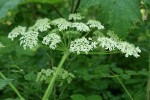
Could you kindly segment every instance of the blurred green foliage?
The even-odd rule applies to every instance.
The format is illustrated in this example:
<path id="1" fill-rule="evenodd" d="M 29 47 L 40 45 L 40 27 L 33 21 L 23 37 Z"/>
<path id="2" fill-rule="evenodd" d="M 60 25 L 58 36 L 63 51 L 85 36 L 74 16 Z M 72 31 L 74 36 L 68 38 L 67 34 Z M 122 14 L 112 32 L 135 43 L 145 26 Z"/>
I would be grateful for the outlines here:
<path id="1" fill-rule="evenodd" d="M 107 29 L 111 29 L 117 34 L 131 43 L 133 43 L 141 48 L 142 52 L 140 58 L 134 58 L 132 57 L 126 58 L 121 54 L 97 55 L 71 55 L 68 59 L 64 66 L 64 68 L 75 75 L 77 77 L 69 84 L 64 84 L 61 87 L 55 86 L 54 90 L 53 95 L 49 100 L 128 100 L 130 99 L 123 87 L 117 79 L 116 77 L 118 77 L 129 92 L 134 100 L 146 100 L 150 94 L 150 86 L 146 84 L 150 81 L 149 76 L 150 64 L 149 66 L 150 44 L 150 1 L 148 0 L 83 0 L 79 0 L 80 5 L 78 9 L 73 11 L 74 6 L 77 6 L 77 0 L 11 0 L 0 0 L 0 40 L 6 47 L 0 49 L 0 71 L 9 79 L 5 80 L 0 78 L 0 100 L 17 100 L 17 95 L 13 91 L 7 84 L 10 82 L 14 84 L 21 93 L 26 100 L 41 100 L 47 85 L 35 81 L 37 73 L 43 69 L 51 68 L 58 64 L 61 54 L 48 49 L 44 47 L 37 48 L 30 50 L 25 50 L 18 45 L 18 41 L 16 39 L 14 42 L 10 41 L 7 37 L 8 33 L 15 27 L 19 25 L 24 25 L 28 26 L 33 24 L 38 18 L 44 18 L 46 17 L 52 19 L 61 17 L 65 17 L 69 14 L 73 12 L 78 12 L 86 17 L 100 20 L 104 25 Z M 46 51 L 51 56 L 47 56 L 43 48 L 47 50 Z M 142 8 L 144 12 L 140 13 Z"/>

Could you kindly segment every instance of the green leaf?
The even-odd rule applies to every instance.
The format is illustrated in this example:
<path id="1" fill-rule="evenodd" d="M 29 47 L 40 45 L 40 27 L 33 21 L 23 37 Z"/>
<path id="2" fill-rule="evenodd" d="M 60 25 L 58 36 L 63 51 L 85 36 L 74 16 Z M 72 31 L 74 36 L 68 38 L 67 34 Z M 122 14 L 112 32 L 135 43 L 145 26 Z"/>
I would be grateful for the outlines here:
<path id="1" fill-rule="evenodd" d="M 13 99 L 15 98 L 8 98 L 4 100 L 21 100 L 19 98 Z"/>
<path id="2" fill-rule="evenodd" d="M 82 9 L 90 7 L 96 5 L 100 5 L 100 11 L 99 16 L 100 14 L 100 18 L 104 23 L 108 23 L 110 26 L 111 30 L 112 30 L 116 33 L 121 37 L 123 37 L 127 35 L 127 32 L 128 34 L 130 30 L 134 25 L 134 23 L 141 20 L 141 18 L 142 20 L 140 11 L 139 2 L 136 0 L 81 0 L 81 3 L 79 8 Z"/>
<path id="3" fill-rule="evenodd" d="M 86 97 L 86 100 L 102 100 L 101 96 L 97 95 L 93 95 Z"/>
<path id="4" fill-rule="evenodd" d="M 150 0 L 143 0 L 144 3 L 150 6 Z"/>
<path id="5" fill-rule="evenodd" d="M 122 69 L 118 67 L 112 67 L 112 71 L 118 74 L 123 74 L 123 69 Z"/>
<path id="6" fill-rule="evenodd" d="M 80 94 L 73 94 L 75 95 L 71 95 L 71 99 L 74 100 L 85 100 L 85 96 Z"/>
<path id="7" fill-rule="evenodd" d="M 60 2 L 62 0 L 25 0 L 24 4 L 25 3 L 29 3 L 33 2 L 40 3 L 51 3 L 49 4 Z"/>
<path id="8" fill-rule="evenodd" d="M 126 80 L 128 80 L 132 77 L 131 76 L 126 74 L 122 74 L 121 77 Z"/>
<path id="9" fill-rule="evenodd" d="M 7 12 L 11 9 L 15 8 L 18 4 L 23 4 L 35 2 L 38 3 L 47 3 L 51 4 L 56 3 L 62 1 L 60 0 L 0 0 L 0 19 L 4 18 L 7 14 Z"/>
<path id="10" fill-rule="evenodd" d="M 9 9 L 11 9 L 15 7 L 24 0 L 0 0 L 0 19 L 4 18 L 6 15 Z"/>
<path id="11" fill-rule="evenodd" d="M 11 79 L 0 79 L 0 90 L 4 89 L 5 86 L 13 80 Z"/>
<path id="12" fill-rule="evenodd" d="M 25 80 L 32 81 L 33 79 L 33 82 L 36 78 L 36 75 L 33 71 L 31 72 L 28 74 L 27 74 L 24 76 Z"/>

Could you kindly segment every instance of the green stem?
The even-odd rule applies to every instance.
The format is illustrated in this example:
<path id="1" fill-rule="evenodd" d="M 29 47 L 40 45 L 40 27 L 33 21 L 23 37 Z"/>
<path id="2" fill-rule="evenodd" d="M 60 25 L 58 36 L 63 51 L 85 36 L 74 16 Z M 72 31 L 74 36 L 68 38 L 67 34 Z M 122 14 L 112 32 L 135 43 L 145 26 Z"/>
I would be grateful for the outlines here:
<path id="1" fill-rule="evenodd" d="M 147 88 L 147 100 L 150 100 L 150 52 L 149 55 L 149 71 L 148 75 Z"/>
<path id="2" fill-rule="evenodd" d="M 43 100 L 48 100 L 48 99 L 51 94 L 54 84 L 58 74 L 59 74 L 60 70 L 61 70 L 62 66 L 69 55 L 69 53 L 64 53 L 64 54 L 60 62 L 54 75 L 50 81 L 50 82 L 46 91 L 42 99 Z"/>
<path id="3" fill-rule="evenodd" d="M 25 100 L 21 95 L 19 92 L 12 83 L 8 83 L 9 86 L 13 89 L 20 99 L 21 100 Z M 8 79 L 3 75 L 0 71 L 0 76 L 4 79 Z"/>
<path id="4" fill-rule="evenodd" d="M 130 98 L 132 100 L 134 100 L 130 93 L 129 92 L 126 88 L 125 86 L 122 82 L 117 75 L 112 72 L 112 73 L 117 79 L 124 89 Z"/>

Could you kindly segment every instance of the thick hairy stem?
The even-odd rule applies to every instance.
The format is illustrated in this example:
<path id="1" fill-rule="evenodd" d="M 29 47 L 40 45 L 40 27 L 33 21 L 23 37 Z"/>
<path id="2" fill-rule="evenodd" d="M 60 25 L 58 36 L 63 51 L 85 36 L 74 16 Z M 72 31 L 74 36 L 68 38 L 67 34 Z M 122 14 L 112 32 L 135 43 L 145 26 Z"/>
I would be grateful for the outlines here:
<path id="1" fill-rule="evenodd" d="M 149 71 L 148 75 L 147 88 L 147 100 L 150 100 L 150 52 L 149 55 Z"/>
<path id="2" fill-rule="evenodd" d="M 69 55 L 69 53 L 64 53 L 64 54 L 60 62 L 54 75 L 50 81 L 50 82 L 46 91 L 42 99 L 43 100 L 48 100 L 49 96 L 51 95 L 54 84 L 57 77 L 59 73 L 61 68 L 62 68 L 62 66 Z"/>
<path id="3" fill-rule="evenodd" d="M 25 100 L 21 95 L 19 92 L 12 83 L 7 84 L 13 89 L 20 99 L 21 100 Z M 0 76 L 4 79 L 8 79 L 3 75 L 0 71 Z"/>

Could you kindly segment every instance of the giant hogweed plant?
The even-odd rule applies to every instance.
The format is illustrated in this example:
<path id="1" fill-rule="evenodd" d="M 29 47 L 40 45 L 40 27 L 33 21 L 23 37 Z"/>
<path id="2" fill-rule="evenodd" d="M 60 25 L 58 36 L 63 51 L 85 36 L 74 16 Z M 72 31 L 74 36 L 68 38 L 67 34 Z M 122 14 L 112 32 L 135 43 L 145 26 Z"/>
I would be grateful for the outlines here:
<path id="1" fill-rule="evenodd" d="M 115 53 L 119 53 L 125 54 L 125 57 L 132 56 L 137 57 L 135 58 L 140 57 L 139 53 L 142 51 L 137 47 L 132 44 L 128 43 L 127 41 L 123 41 L 116 35 L 112 32 L 108 30 L 106 34 L 101 31 L 105 29 L 103 25 L 97 20 L 95 20 L 91 19 L 86 22 L 82 21 L 85 17 L 78 13 L 76 14 L 70 14 L 68 19 L 60 18 L 52 20 L 48 19 L 49 18 L 38 19 L 34 25 L 28 28 L 24 26 L 19 26 L 15 28 L 8 34 L 8 39 L 9 37 L 12 41 L 16 38 L 19 38 L 20 44 L 24 49 L 31 48 L 29 49 L 37 48 L 41 46 L 45 46 L 49 48 L 49 50 L 53 50 L 58 51 L 63 55 L 57 67 L 53 67 L 52 69 L 43 69 L 38 73 L 36 81 L 44 82 L 48 84 L 48 86 L 42 98 L 42 100 L 48 100 L 49 97 L 52 93 L 54 85 L 58 80 L 66 80 L 69 84 L 74 77 L 75 79 L 75 76 L 64 69 L 63 70 L 63 65 L 66 60 L 68 56 L 74 53 L 78 55 L 83 54 L 87 55 L 90 54 L 100 54 Z M 107 51 L 104 53 L 104 49 Z"/>

